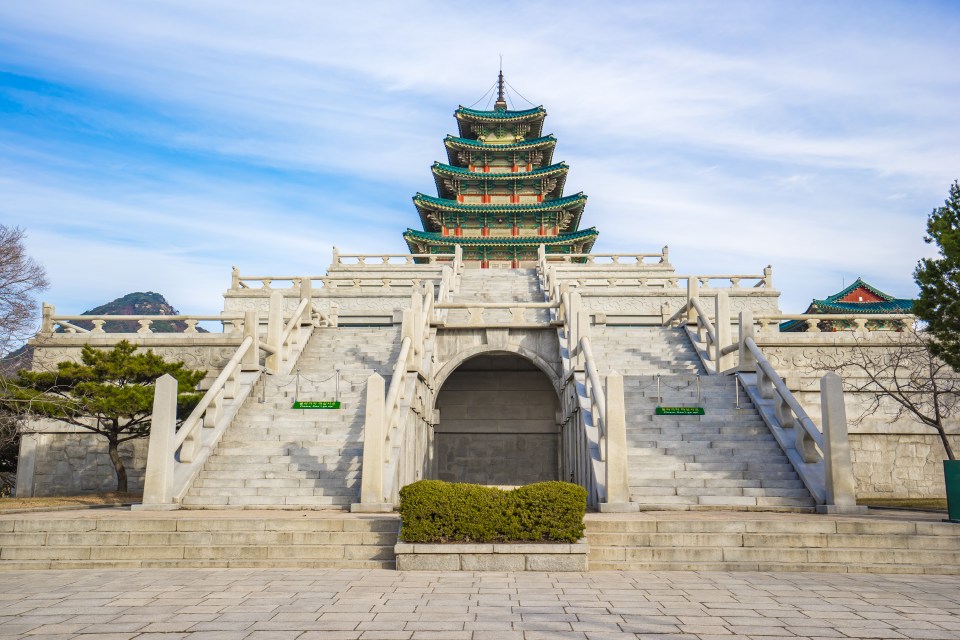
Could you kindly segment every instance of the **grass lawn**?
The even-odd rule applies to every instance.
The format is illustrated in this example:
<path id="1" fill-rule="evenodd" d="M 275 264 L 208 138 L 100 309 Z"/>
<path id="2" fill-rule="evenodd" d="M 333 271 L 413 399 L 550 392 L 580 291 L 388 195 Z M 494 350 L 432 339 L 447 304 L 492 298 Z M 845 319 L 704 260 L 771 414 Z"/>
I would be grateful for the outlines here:
<path id="1" fill-rule="evenodd" d="M 108 505 L 122 503 L 140 502 L 143 494 L 133 493 L 105 492 L 107 493 L 89 494 L 75 496 L 19 498 L 0 498 L 0 511 L 15 509 L 52 508 L 59 507 Z"/>
<path id="2" fill-rule="evenodd" d="M 869 498 L 867 499 L 858 499 L 858 504 L 862 505 L 873 506 L 912 509 L 935 510 L 947 511 L 947 503 L 946 498 L 920 498 L 910 499 L 876 498 Z"/>

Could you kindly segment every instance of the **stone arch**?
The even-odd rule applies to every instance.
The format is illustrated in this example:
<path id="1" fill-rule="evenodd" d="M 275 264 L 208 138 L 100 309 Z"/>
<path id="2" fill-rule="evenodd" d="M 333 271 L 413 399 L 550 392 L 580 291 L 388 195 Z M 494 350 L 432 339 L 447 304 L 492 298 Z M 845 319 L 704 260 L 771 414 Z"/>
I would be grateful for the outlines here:
<path id="1" fill-rule="evenodd" d="M 493 485 L 521 485 L 539 481 L 559 479 L 560 441 L 558 380 L 555 372 L 542 358 L 519 347 L 508 348 L 484 346 L 463 351 L 446 364 L 436 377 L 435 403 L 438 419 L 433 435 L 432 476 L 442 480 Z"/>
<path id="2" fill-rule="evenodd" d="M 518 345 L 507 344 L 498 346 L 481 345 L 464 349 L 445 362 L 435 374 L 433 379 L 434 387 L 438 392 L 451 374 L 459 368 L 466 361 L 481 355 L 515 355 L 526 359 L 543 372 L 550 381 L 559 399 L 562 387 L 562 380 L 551 364 L 536 352 Z"/>

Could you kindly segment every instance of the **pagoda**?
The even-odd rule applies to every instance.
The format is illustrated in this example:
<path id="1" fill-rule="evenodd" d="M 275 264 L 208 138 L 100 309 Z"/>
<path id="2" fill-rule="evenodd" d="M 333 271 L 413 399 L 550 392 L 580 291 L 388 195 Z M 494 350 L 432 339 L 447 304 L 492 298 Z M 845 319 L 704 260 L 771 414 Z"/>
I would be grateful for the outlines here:
<path id="1" fill-rule="evenodd" d="M 492 111 L 476 110 L 460 106 L 455 113 L 459 136 L 448 135 L 444 142 L 449 164 L 435 162 L 432 168 L 438 194 L 436 198 L 419 192 L 412 199 L 420 215 L 423 231 L 408 229 L 403 236 L 413 254 L 453 254 L 456 245 L 461 246 L 466 267 L 524 268 L 535 266 L 540 244 L 550 254 L 589 253 L 598 235 L 595 228 L 578 228 L 587 198 L 582 192 L 564 197 L 563 190 L 569 165 L 552 162 L 557 139 L 542 133 L 546 110 L 541 106 L 524 110 L 509 110 L 504 95 L 504 77 L 501 69 L 498 79 L 498 95 Z"/>

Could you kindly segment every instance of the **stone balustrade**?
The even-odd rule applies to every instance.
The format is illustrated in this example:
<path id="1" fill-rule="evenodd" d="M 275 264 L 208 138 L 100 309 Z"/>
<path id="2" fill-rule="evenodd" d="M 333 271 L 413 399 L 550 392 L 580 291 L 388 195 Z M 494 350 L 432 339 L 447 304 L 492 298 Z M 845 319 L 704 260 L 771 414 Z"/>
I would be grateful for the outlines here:
<path id="1" fill-rule="evenodd" d="M 557 302 L 533 303 L 529 302 L 486 303 L 474 302 L 443 302 L 434 304 L 434 310 L 448 312 L 445 316 L 436 316 L 431 323 L 435 326 L 441 326 L 445 328 L 471 328 L 489 326 L 517 328 L 533 328 L 554 326 L 558 323 L 549 318 L 549 311 L 543 321 L 528 317 L 531 312 L 559 309 L 561 303 Z M 449 312 L 462 311 L 466 313 L 466 322 L 458 322 L 449 318 Z M 508 310 L 509 318 L 492 318 L 494 310 Z"/>
<path id="2" fill-rule="evenodd" d="M 45 302 L 42 306 L 42 321 L 40 335 L 51 336 L 59 333 L 100 335 L 117 332 L 104 330 L 107 322 L 137 322 L 139 327 L 134 333 L 141 336 L 150 335 L 159 335 L 166 338 L 178 332 L 162 331 L 158 332 L 153 330 L 155 323 L 183 323 L 186 327 L 179 333 L 194 335 L 200 333 L 196 326 L 201 322 L 214 322 L 221 323 L 224 334 L 238 334 L 243 332 L 243 316 L 239 314 L 195 315 L 57 315 L 53 305 Z M 90 323 L 93 327 L 88 329 L 77 324 L 79 322 Z"/>
<path id="3" fill-rule="evenodd" d="M 553 263 L 587 265 L 610 265 L 631 266 L 655 264 L 669 264 L 669 248 L 665 245 L 660 253 L 601 254 L 597 253 L 556 254 L 546 253 L 543 244 L 538 251 L 538 263 Z"/>
<path id="4" fill-rule="evenodd" d="M 807 333 L 821 333 L 820 323 L 828 322 L 833 323 L 837 322 L 850 323 L 852 326 L 843 330 L 865 334 L 879 330 L 898 330 L 898 328 L 912 326 L 917 320 L 913 314 L 763 314 L 753 318 L 762 333 L 778 333 L 780 324 L 786 321 L 801 321 L 805 323 Z M 893 323 L 891 327 L 884 329 L 881 323 Z M 874 327 L 867 326 L 874 322 Z"/>
<path id="5" fill-rule="evenodd" d="M 334 246 L 333 251 L 333 258 L 331 269 L 364 267 L 365 266 L 407 266 L 427 264 L 432 265 L 444 263 L 449 263 L 453 265 L 455 271 L 459 273 L 463 268 L 462 248 L 457 244 L 454 253 L 450 254 L 343 254 Z"/>
<path id="6" fill-rule="evenodd" d="M 237 271 L 232 278 L 231 291 L 268 292 L 276 289 L 281 291 L 296 292 L 306 282 L 310 282 L 313 289 L 322 295 L 328 290 L 347 291 L 364 291 L 399 288 L 411 289 L 420 287 L 427 282 L 433 282 L 436 278 L 398 274 L 394 277 L 379 275 L 359 275 L 355 274 L 336 276 L 253 276 L 241 275 Z"/>

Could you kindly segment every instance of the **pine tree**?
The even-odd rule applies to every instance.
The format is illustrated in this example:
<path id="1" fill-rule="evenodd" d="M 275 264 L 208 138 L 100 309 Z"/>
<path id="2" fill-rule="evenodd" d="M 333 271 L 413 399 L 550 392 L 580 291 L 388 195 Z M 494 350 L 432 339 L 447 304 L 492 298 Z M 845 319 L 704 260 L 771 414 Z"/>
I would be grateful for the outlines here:
<path id="1" fill-rule="evenodd" d="M 0 401 L 7 410 L 60 420 L 94 432 L 107 439 L 109 456 L 116 472 L 118 492 L 126 492 L 128 487 L 126 470 L 119 453 L 119 447 L 122 443 L 149 435 L 155 380 L 166 373 L 178 380 L 178 417 L 185 418 L 201 398 L 195 387 L 206 376 L 204 372 L 187 369 L 183 362 L 168 362 L 151 351 L 136 353 L 136 346 L 127 341 L 120 341 L 111 351 L 99 350 L 87 345 L 82 348 L 81 362 L 59 362 L 56 371 L 21 371 L 8 383 Z"/>
<path id="2" fill-rule="evenodd" d="M 914 313 L 928 324 L 927 330 L 931 338 L 931 350 L 956 370 L 960 370 L 960 184 L 956 180 L 950 188 L 949 196 L 943 206 L 933 210 L 927 221 L 927 234 L 924 239 L 926 243 L 935 243 L 939 250 L 939 257 L 920 259 L 914 274 L 915 279 L 920 289 L 920 295 L 914 306 Z"/>

